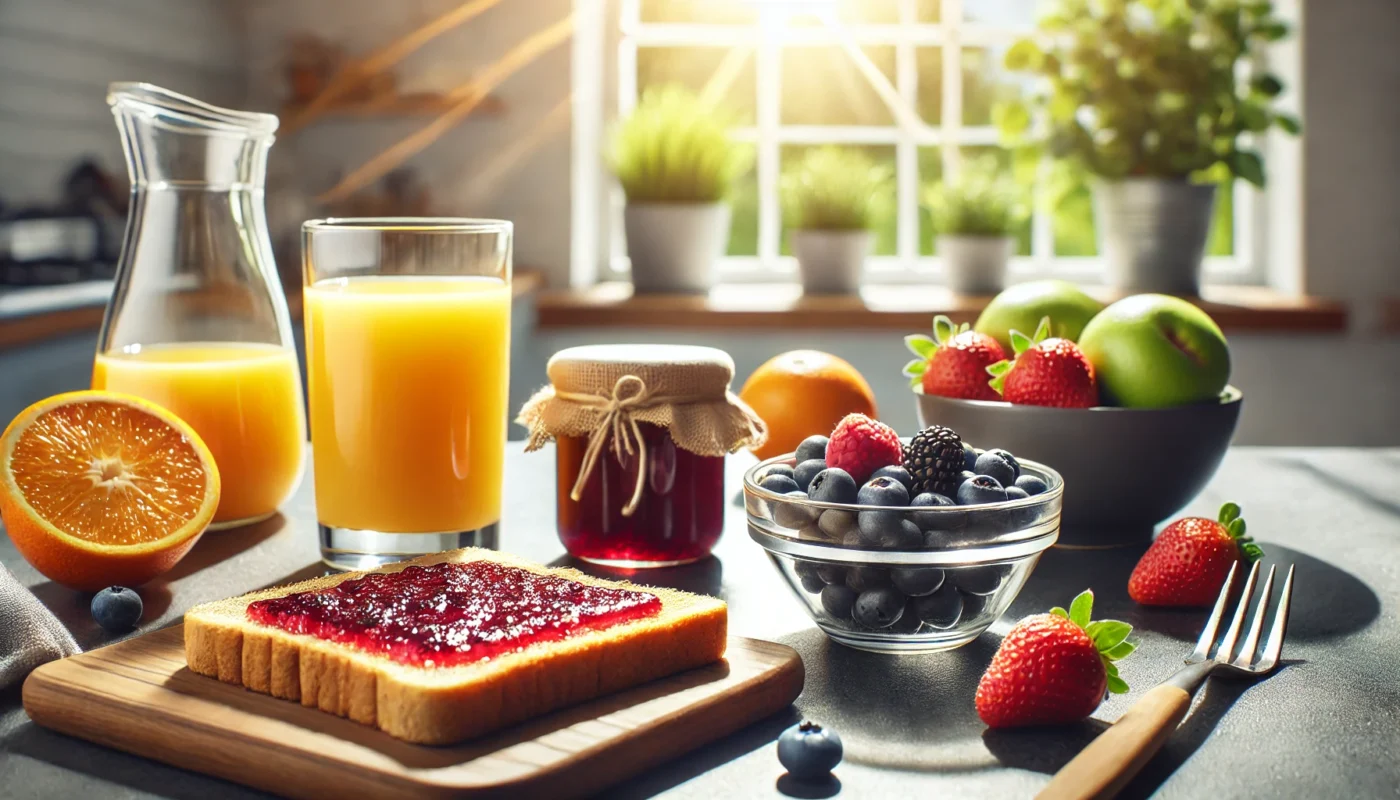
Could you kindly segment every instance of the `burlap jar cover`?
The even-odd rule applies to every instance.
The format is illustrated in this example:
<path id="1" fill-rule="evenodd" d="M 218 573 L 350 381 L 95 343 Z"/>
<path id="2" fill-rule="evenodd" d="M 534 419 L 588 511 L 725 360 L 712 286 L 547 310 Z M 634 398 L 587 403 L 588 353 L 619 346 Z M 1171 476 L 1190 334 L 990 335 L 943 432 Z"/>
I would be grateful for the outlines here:
<path id="1" fill-rule="evenodd" d="M 554 354 L 546 368 L 551 385 L 540 389 L 522 408 L 516 421 L 530 429 L 526 452 L 537 450 L 556 437 L 589 437 L 583 463 L 570 496 L 577 502 L 605 447 L 619 459 L 636 454 L 640 460 L 633 494 L 621 513 L 630 517 L 639 503 L 645 483 L 647 453 L 638 425 L 644 422 L 667 429 L 677 447 L 700 456 L 717 457 L 748 447 L 759 447 L 768 437 L 765 422 L 729 389 L 735 366 L 727 354 L 715 348 L 672 345 L 600 345 L 570 348 Z"/>

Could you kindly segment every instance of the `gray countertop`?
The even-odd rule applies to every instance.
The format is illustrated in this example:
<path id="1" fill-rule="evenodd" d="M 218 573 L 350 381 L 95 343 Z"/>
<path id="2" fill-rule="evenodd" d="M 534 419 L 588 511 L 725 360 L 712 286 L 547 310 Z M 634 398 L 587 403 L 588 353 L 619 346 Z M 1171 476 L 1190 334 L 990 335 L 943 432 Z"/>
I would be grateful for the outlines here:
<path id="1" fill-rule="evenodd" d="M 813 626 L 745 530 L 741 507 L 731 506 L 717 557 L 689 567 L 657 571 L 639 579 L 720 595 L 730 603 L 732 633 L 784 642 L 802 654 L 808 676 L 794 708 L 608 791 L 608 797 L 779 797 L 785 791 L 804 797 L 1029 797 L 1054 771 L 1145 691 L 1176 669 L 1203 621 L 1204 612 L 1138 609 L 1126 596 L 1126 579 L 1141 550 L 1049 551 L 1008 614 L 977 642 L 945 654 L 894 657 L 857 652 L 831 643 Z M 1400 450 L 1234 449 L 1206 492 L 1187 510 L 1211 516 L 1226 499 L 1240 503 L 1270 562 L 1297 564 L 1297 583 L 1283 670 L 1257 685 L 1213 679 L 1200 693 L 1189 717 L 1123 797 L 1400 797 L 1400 485 Z M 1086 586 L 1097 592 L 1096 615 L 1134 623 L 1142 647 L 1121 669 L 1134 691 L 1106 702 L 1089 723 L 1052 730 L 988 732 L 971 705 L 975 687 L 1001 636 L 1015 618 L 1065 603 Z M 8 798 L 245 798 L 259 793 L 40 729 L 28 720 L 13 689 L 0 693 L 0 796 Z M 144 589 L 147 631 L 171 623 L 189 606 L 319 571 L 310 483 L 306 481 L 282 516 L 243 530 L 208 534 L 174 572 Z M 553 531 L 553 459 L 550 453 L 526 455 L 511 445 L 502 547 L 540 562 L 558 561 L 563 553 Z M 776 761 L 772 741 L 802 715 L 838 729 L 846 744 L 846 759 L 836 771 L 839 782 L 816 786 L 790 784 Z M 71 628 L 86 649 L 111 642 L 88 618 L 86 597 L 47 582 L 22 561 L 6 538 L 0 540 L 0 560 Z M 730 458 L 732 488 L 749 458 Z"/>

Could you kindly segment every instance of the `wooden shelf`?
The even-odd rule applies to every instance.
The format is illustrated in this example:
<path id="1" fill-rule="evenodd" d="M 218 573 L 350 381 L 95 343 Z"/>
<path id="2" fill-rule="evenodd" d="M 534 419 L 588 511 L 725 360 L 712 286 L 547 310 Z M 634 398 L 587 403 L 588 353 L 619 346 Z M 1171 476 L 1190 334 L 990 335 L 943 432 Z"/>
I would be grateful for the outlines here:
<path id="1" fill-rule="evenodd" d="M 585 290 L 543 292 L 537 300 L 538 328 L 546 329 L 589 327 L 799 329 L 860 329 L 914 331 L 927 329 L 933 314 L 945 314 L 957 322 L 972 322 L 991 298 L 958 295 L 945 288 L 932 286 L 869 286 L 858 296 L 803 296 L 798 286 L 785 284 L 732 285 L 719 287 L 704 295 L 633 295 L 629 284 L 607 283 Z M 1346 331 L 1348 316 L 1343 304 L 1320 298 L 1290 296 L 1262 287 L 1219 287 L 1208 290 L 1204 298 L 1187 298 L 1208 312 L 1225 331 L 1239 333 L 1337 333 Z M 1115 299 L 1109 291 L 1090 291 L 1105 301 Z"/>
<path id="2" fill-rule="evenodd" d="M 319 113 L 318 119 L 367 119 L 424 116 L 435 116 L 445 113 L 460 101 L 444 95 L 429 93 L 391 95 L 381 98 L 341 101 Z M 505 103 L 498 96 L 487 96 L 472 114 L 499 115 L 505 111 Z M 297 105 L 283 106 L 281 113 L 283 119 L 296 121 L 305 107 Z"/>

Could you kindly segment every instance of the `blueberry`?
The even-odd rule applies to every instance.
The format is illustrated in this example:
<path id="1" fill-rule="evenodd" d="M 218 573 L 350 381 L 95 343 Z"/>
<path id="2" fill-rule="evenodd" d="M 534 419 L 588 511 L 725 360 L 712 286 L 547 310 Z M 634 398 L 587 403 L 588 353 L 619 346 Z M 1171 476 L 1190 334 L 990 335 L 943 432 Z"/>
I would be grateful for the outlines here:
<path id="1" fill-rule="evenodd" d="M 894 625 L 888 629 L 892 632 L 902 634 L 912 634 L 918 632 L 923 623 L 913 608 L 914 598 L 910 598 L 906 603 L 900 618 Z"/>
<path id="2" fill-rule="evenodd" d="M 840 504 L 854 504 L 857 498 L 859 487 L 849 473 L 839 468 L 828 468 L 818 473 L 811 481 L 809 488 L 809 496 L 813 501 Z"/>
<path id="3" fill-rule="evenodd" d="M 1030 495 L 1023 489 L 1014 485 L 1008 487 L 1005 489 L 1008 499 L 1008 500 L 1027 499 Z"/>
<path id="4" fill-rule="evenodd" d="M 963 609 L 961 617 L 961 622 L 970 623 L 985 612 L 990 603 L 991 596 L 973 595 L 959 592 L 963 603 Z"/>
<path id="5" fill-rule="evenodd" d="M 820 598 L 822 606 L 827 613 L 837 620 L 846 621 L 851 619 L 852 611 L 857 595 L 856 591 L 844 585 L 829 585 L 822 588 Z"/>
<path id="6" fill-rule="evenodd" d="M 912 508 L 938 508 L 955 506 L 954 501 L 944 495 L 928 492 L 914 496 L 909 503 Z M 912 512 L 909 517 L 922 529 L 930 529 L 939 525 L 941 515 L 935 512 Z"/>
<path id="7" fill-rule="evenodd" d="M 904 594 L 913 597 L 928 595 L 934 593 L 943 585 L 946 576 L 944 570 L 937 568 L 893 568 L 890 573 L 893 585 Z"/>
<path id="8" fill-rule="evenodd" d="M 946 584 L 937 591 L 927 596 L 913 598 L 911 608 L 922 621 L 938 628 L 946 629 L 955 626 L 962 614 L 964 601 L 962 596 L 951 585 Z"/>
<path id="9" fill-rule="evenodd" d="M 887 587 L 892 585 L 888 569 L 866 566 L 857 566 L 848 571 L 846 582 L 847 586 L 858 592 L 863 592 L 871 589 Z"/>
<path id="10" fill-rule="evenodd" d="M 947 544 L 945 532 L 937 530 L 930 530 L 923 533 L 923 549 L 937 549 L 943 547 Z"/>
<path id="11" fill-rule="evenodd" d="M 964 482 L 973 478 L 976 477 L 977 473 L 970 470 L 964 470 L 959 474 L 958 483 L 960 485 Z"/>
<path id="12" fill-rule="evenodd" d="M 995 478 L 984 475 L 979 475 L 964 482 L 957 490 L 957 500 L 960 505 L 972 505 L 1003 502 L 1008 499 L 1005 489 Z"/>
<path id="13" fill-rule="evenodd" d="M 1004 578 L 1010 574 L 1010 565 L 991 565 L 985 566 L 961 568 L 953 571 L 951 579 L 962 592 L 975 595 L 992 595 L 1001 587 Z"/>
<path id="14" fill-rule="evenodd" d="M 978 474 L 994 478 L 1001 486 L 1010 485 L 1015 481 L 1016 471 L 1012 464 L 997 451 L 993 450 L 985 453 L 978 457 L 974 470 Z"/>
<path id="15" fill-rule="evenodd" d="M 846 579 L 847 572 L 847 568 L 843 566 L 832 564 L 822 564 L 817 566 L 816 573 L 822 580 L 826 584 L 831 585 L 844 584 Z"/>
<path id="16" fill-rule="evenodd" d="M 807 438 L 800 443 L 795 452 L 795 463 L 800 463 L 810 460 L 825 460 L 829 440 L 827 436 L 815 435 Z"/>
<path id="17" fill-rule="evenodd" d="M 794 473 L 794 468 L 784 464 L 770 466 L 764 473 L 764 479 L 776 475 L 782 475 L 791 478 Z"/>
<path id="18" fill-rule="evenodd" d="M 93 597 L 90 608 L 93 617 L 100 627 L 109 632 L 118 633 L 129 631 L 137 625 L 143 615 L 143 604 L 140 596 L 134 590 L 119 586 L 113 586 L 102 590 Z"/>
<path id="19" fill-rule="evenodd" d="M 817 593 L 823 590 L 826 584 L 817 573 L 817 565 L 810 562 L 795 562 L 794 567 L 794 572 L 798 577 L 803 588 L 810 593 Z"/>
<path id="20" fill-rule="evenodd" d="M 1015 480 L 1015 486 L 1019 488 L 1031 496 L 1040 494 L 1047 491 L 1048 487 L 1044 480 L 1036 476 L 1027 474 L 1022 474 Z"/>
<path id="21" fill-rule="evenodd" d="M 804 491 L 809 491 L 812 480 L 817 474 L 826 468 L 826 462 L 818 459 L 812 459 L 799 463 L 792 473 L 798 488 Z"/>
<path id="22" fill-rule="evenodd" d="M 862 539 L 858 528 L 853 528 L 842 536 L 842 545 L 848 547 L 866 547 Z"/>
<path id="23" fill-rule="evenodd" d="M 966 470 L 973 470 L 976 460 L 980 453 L 967 442 L 963 442 L 963 446 Z"/>
<path id="24" fill-rule="evenodd" d="M 871 478 L 891 478 L 897 481 L 905 487 L 907 493 L 912 493 L 913 479 L 907 469 L 899 465 L 889 465 L 875 470 L 872 474 Z"/>
<path id="25" fill-rule="evenodd" d="M 1019 477 L 1021 473 L 1021 468 L 1018 460 L 1012 453 L 1004 449 L 998 448 L 994 448 L 985 452 L 995 454 L 1009 463 L 1012 467 L 1014 471 L 1015 477 Z"/>
<path id="26" fill-rule="evenodd" d="M 869 506 L 908 507 L 910 500 L 908 489 L 901 482 L 889 477 L 877 477 L 872 479 L 859 489 L 857 497 L 857 504 Z"/>
<path id="27" fill-rule="evenodd" d="M 842 759 L 843 747 L 840 737 L 834 732 L 809 721 L 805 721 L 783 732 L 778 741 L 778 759 L 792 777 L 799 780 L 812 781 L 825 777 Z"/>
<path id="28" fill-rule="evenodd" d="M 830 537 L 837 540 L 841 539 L 849 532 L 856 529 L 857 524 L 855 512 L 836 509 L 828 509 L 822 512 L 818 520 L 819 527 Z"/>
<path id="29" fill-rule="evenodd" d="M 852 613 L 855 621 L 860 625 L 871 628 L 886 628 L 896 623 L 903 614 L 906 598 L 895 589 L 887 587 L 868 589 L 857 596 Z"/>
<path id="30" fill-rule="evenodd" d="M 786 494 L 796 491 L 800 491 L 800 487 L 792 477 L 784 475 L 769 475 L 758 484 L 764 489 L 779 494 Z"/>
<path id="31" fill-rule="evenodd" d="M 792 501 L 774 501 L 771 505 L 771 514 L 775 523 L 782 527 L 794 529 L 802 528 L 812 523 L 814 517 L 813 511 L 802 503 L 808 498 L 802 491 L 793 491 L 785 494 Z"/>
<path id="32" fill-rule="evenodd" d="M 812 541 L 829 542 L 830 538 L 814 523 L 810 523 L 798 531 L 798 540 Z"/>

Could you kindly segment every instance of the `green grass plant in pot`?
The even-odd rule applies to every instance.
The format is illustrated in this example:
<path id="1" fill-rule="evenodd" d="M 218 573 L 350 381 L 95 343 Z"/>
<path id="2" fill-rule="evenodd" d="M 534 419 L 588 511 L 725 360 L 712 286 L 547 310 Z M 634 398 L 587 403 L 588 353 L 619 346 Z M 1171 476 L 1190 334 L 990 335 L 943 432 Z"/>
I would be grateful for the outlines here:
<path id="1" fill-rule="evenodd" d="M 729 235 L 731 212 L 725 200 L 734 182 L 751 165 L 751 151 L 731 140 L 729 116 L 681 87 L 669 86 L 645 91 L 631 115 L 617 125 L 612 134 L 609 162 L 627 197 L 624 224 L 634 286 L 638 293 L 706 292 L 713 282 L 713 265 L 723 254 Z"/>
<path id="2" fill-rule="evenodd" d="M 926 189 L 924 200 L 929 209 L 936 234 L 936 249 L 944 264 L 949 287 L 960 294 L 983 295 L 995 294 L 1004 288 L 1007 267 L 1015 245 L 1014 230 L 1026 215 L 1021 192 L 1010 176 L 1000 168 L 994 156 L 984 156 L 965 163 L 956 178 L 940 182 Z"/>
<path id="3" fill-rule="evenodd" d="M 862 152 L 833 146 L 808 150 L 797 164 L 786 172 L 782 180 L 782 203 L 793 252 L 797 259 L 804 292 L 815 294 L 849 294 L 858 291 L 864 262 L 872 244 L 872 228 L 882 212 L 880 198 L 891 177 L 887 168 L 878 165 Z"/>
<path id="4" fill-rule="evenodd" d="M 1018 41 L 1006 52 L 1006 67 L 1045 78 L 1043 88 L 1026 101 L 1000 105 L 994 112 L 1005 140 L 1024 149 L 1021 164 L 1031 164 L 1046 152 L 1055 159 L 1053 183 L 1064 189 L 1092 175 L 1100 253 L 1107 258 L 1110 284 L 1125 291 L 1196 294 L 1217 188 L 1239 178 L 1261 188 L 1265 182 L 1265 166 L 1253 143 L 1274 127 L 1293 135 L 1301 128 L 1298 119 L 1273 108 L 1284 87 L 1276 76 L 1259 72 L 1245 78 L 1243 66 L 1263 63 L 1263 50 L 1289 33 L 1269 0 L 1058 0 L 1040 18 L 1038 35 Z"/>

